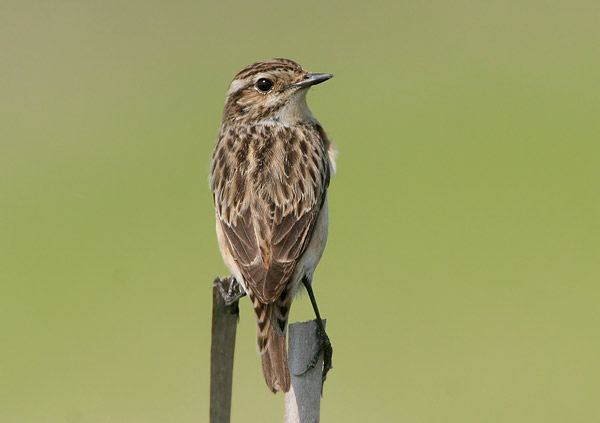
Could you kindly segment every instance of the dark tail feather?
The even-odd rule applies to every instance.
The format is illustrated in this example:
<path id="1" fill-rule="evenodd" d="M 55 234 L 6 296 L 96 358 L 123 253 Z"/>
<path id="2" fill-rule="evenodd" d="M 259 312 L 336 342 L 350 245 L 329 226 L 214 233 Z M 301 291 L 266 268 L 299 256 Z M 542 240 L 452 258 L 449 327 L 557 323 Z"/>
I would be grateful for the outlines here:
<path id="1" fill-rule="evenodd" d="M 267 336 L 267 346 L 262 356 L 262 364 L 263 372 L 267 386 L 274 393 L 278 391 L 288 392 L 290 388 L 290 377 L 287 354 L 286 338 L 270 327 Z"/>
<path id="2" fill-rule="evenodd" d="M 261 304 L 256 297 L 250 294 L 257 320 L 257 342 L 259 351 L 261 355 L 263 372 L 265 379 L 267 385 L 272 392 L 280 391 L 287 392 L 290 388 L 290 376 L 288 364 L 286 338 L 287 312 L 290 308 L 279 304 L 280 300 L 270 304 Z M 277 329 L 273 324 L 278 325 Z"/>

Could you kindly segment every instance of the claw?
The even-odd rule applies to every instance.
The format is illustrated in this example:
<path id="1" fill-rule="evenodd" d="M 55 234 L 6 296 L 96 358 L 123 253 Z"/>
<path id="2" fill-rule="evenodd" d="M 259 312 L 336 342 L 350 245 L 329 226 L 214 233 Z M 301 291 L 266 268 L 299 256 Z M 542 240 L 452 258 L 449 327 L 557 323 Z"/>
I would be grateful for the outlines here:
<path id="1" fill-rule="evenodd" d="M 230 306 L 237 302 L 241 298 L 246 295 L 246 292 L 242 289 L 240 285 L 237 281 L 233 276 L 230 276 L 225 278 L 216 278 L 215 282 L 226 305 Z M 224 284 L 227 284 L 227 279 L 229 279 L 227 290 L 225 289 Z"/>
<path id="2" fill-rule="evenodd" d="M 328 372 L 332 367 L 332 357 L 333 351 L 330 340 L 326 332 L 323 324 L 312 288 L 311 281 L 304 275 L 302 282 L 307 291 L 316 316 L 317 330 L 316 334 L 319 341 L 319 348 L 313 356 L 307 369 L 302 374 L 304 374 L 313 368 L 314 368 L 319 358 L 321 352 L 323 352 L 323 366 L 322 375 L 321 396 L 323 392 L 323 386 Z"/>
<path id="3" fill-rule="evenodd" d="M 332 368 L 332 357 L 333 351 L 330 340 L 326 332 L 322 329 L 322 325 L 317 324 L 316 334 L 318 341 L 318 347 L 311 358 L 305 370 L 299 373 L 294 373 L 295 376 L 300 376 L 304 375 L 315 367 L 319 360 L 321 353 L 323 353 L 323 361 L 322 378 L 321 395 L 323 390 L 323 386 L 327 376 L 328 371 Z"/>

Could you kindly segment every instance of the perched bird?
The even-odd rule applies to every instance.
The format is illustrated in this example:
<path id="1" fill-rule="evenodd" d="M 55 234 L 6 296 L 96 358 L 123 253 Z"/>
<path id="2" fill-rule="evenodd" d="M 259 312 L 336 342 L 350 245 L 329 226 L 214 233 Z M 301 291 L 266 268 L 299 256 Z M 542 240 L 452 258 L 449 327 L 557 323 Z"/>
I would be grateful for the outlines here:
<path id="1" fill-rule="evenodd" d="M 219 245 L 225 263 L 233 275 L 232 283 L 241 285 L 240 296 L 248 294 L 257 318 L 257 341 L 266 383 L 273 392 L 290 390 L 290 378 L 286 348 L 287 321 L 292 301 L 301 284 L 306 288 L 317 317 L 318 333 L 324 355 L 323 380 L 331 366 L 331 345 L 323 327 L 311 286 L 314 272 L 324 250 L 328 232 L 328 213 L 327 190 L 335 168 L 335 152 L 324 130 L 307 106 L 306 96 L 310 87 L 332 78 L 332 74 L 307 72 L 299 64 L 287 59 L 273 59 L 254 63 L 241 70 L 230 84 L 224 108 L 222 122 L 212 157 L 210 183 L 216 210 L 216 227 Z M 306 368 L 314 367 L 320 350 Z"/>

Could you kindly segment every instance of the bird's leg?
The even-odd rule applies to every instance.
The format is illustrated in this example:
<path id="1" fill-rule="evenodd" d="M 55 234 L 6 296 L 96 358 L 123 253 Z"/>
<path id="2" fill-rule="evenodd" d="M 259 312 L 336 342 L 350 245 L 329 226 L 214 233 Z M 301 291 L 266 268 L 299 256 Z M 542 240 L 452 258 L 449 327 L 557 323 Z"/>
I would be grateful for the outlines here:
<path id="1" fill-rule="evenodd" d="M 333 352 L 330 340 L 325 330 L 311 285 L 307 278 L 303 278 L 303 284 L 307 291 L 316 316 L 317 329 L 316 333 L 319 344 L 319 347 L 311 359 L 306 370 L 297 375 L 302 375 L 314 368 L 318 361 L 319 357 L 322 351 L 324 357 L 323 361 L 322 380 L 322 387 L 325 381 L 328 372 L 332 367 L 332 358 Z"/>
<path id="2" fill-rule="evenodd" d="M 226 305 L 230 306 L 236 302 L 241 298 L 247 294 L 241 287 L 233 275 L 228 277 L 229 281 L 228 286 L 226 291 L 224 284 L 228 284 L 226 283 L 227 278 L 217 278 L 215 281 L 217 284 L 222 297 Z"/>

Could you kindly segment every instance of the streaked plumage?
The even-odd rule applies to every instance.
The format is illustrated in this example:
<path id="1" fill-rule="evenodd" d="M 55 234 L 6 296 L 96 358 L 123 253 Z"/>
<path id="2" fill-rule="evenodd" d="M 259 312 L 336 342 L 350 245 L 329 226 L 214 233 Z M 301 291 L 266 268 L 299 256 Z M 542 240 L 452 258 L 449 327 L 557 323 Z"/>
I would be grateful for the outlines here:
<path id="1" fill-rule="evenodd" d="M 327 190 L 334 168 L 334 151 L 323 129 L 307 107 L 305 96 L 310 86 L 330 78 L 328 74 L 309 74 L 296 63 L 285 59 L 273 59 L 248 66 L 237 74 L 229 89 L 217 142 L 212 156 L 211 183 L 216 211 L 218 240 L 225 263 L 251 299 L 257 318 L 257 340 L 262 359 L 265 379 L 270 389 L 288 391 L 290 384 L 285 338 L 289 308 L 303 277 L 312 282 L 312 275 L 325 247 L 328 221 Z M 265 93 L 257 87 L 269 87 L 272 82 L 272 88 Z"/>

